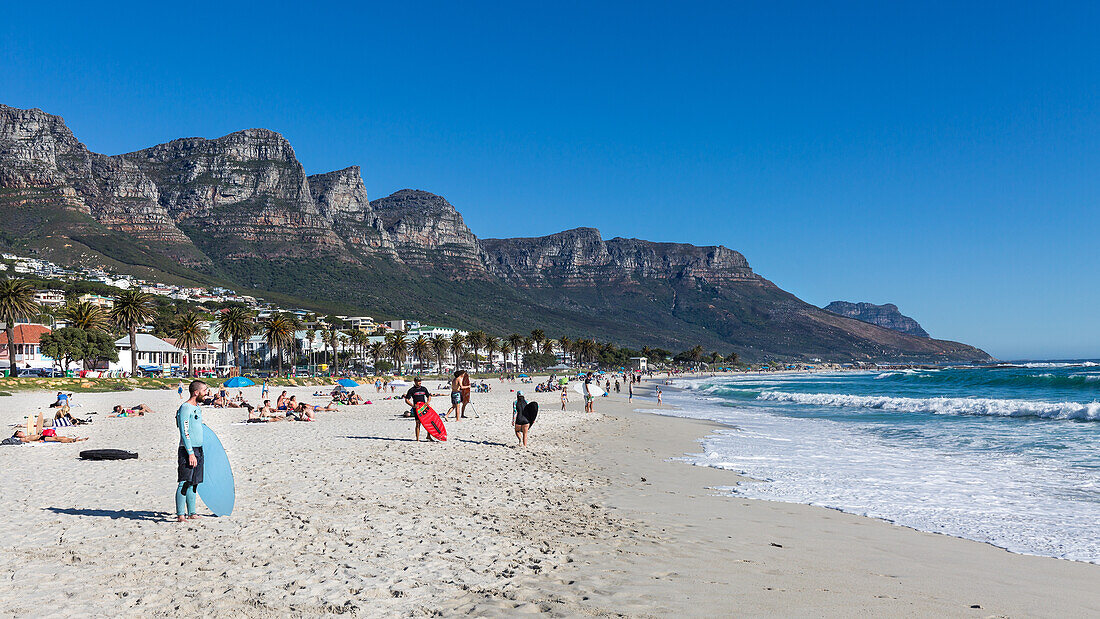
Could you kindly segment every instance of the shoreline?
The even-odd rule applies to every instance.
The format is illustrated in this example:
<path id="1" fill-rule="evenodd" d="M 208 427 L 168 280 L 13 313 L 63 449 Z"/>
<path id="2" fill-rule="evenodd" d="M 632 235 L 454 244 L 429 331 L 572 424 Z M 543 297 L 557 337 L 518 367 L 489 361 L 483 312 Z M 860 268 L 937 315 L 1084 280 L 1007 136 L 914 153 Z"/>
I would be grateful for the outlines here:
<path id="1" fill-rule="evenodd" d="M 595 438 L 595 458 L 610 476 L 624 481 L 606 489 L 606 506 L 675 534 L 677 548 L 693 548 L 696 554 L 646 552 L 647 570 L 660 563 L 660 570 L 677 575 L 653 580 L 646 588 L 667 587 L 671 596 L 686 592 L 675 613 L 693 615 L 724 613 L 757 615 L 780 614 L 850 615 L 853 611 L 877 614 L 930 614 L 952 616 L 1094 616 L 1100 612 L 1100 599 L 1094 592 L 1099 566 L 1090 563 L 1014 553 L 987 543 L 923 531 L 826 507 L 745 498 L 718 492 L 713 488 L 753 482 L 735 473 L 681 461 L 679 456 L 702 452 L 701 441 L 721 424 L 654 413 L 656 406 L 644 401 L 641 406 L 612 401 L 596 409 L 606 416 L 620 419 L 633 431 Z M 710 583 L 707 587 L 692 586 L 699 582 Z"/>

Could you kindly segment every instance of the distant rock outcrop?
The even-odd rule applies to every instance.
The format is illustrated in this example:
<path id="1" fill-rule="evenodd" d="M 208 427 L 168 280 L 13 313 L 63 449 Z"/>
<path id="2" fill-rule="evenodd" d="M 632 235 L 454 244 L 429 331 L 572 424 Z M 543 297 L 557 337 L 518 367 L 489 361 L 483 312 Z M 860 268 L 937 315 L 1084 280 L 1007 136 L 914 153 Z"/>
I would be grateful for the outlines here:
<path id="1" fill-rule="evenodd" d="M 854 303 L 843 301 L 835 301 L 823 308 L 827 311 L 903 333 L 920 337 L 930 337 L 928 333 L 912 318 L 902 315 L 896 305 L 892 304 L 878 305 L 866 302 Z"/>

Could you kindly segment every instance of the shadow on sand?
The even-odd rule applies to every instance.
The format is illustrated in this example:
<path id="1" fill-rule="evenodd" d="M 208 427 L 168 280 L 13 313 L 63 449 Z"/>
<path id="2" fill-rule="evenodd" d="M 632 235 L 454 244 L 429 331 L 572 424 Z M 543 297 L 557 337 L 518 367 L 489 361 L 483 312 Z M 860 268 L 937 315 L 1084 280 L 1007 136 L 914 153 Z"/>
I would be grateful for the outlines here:
<path id="1" fill-rule="evenodd" d="M 84 509 L 74 508 L 66 508 L 48 507 L 44 508 L 57 514 L 81 516 L 86 516 L 107 517 L 113 519 L 123 519 L 153 521 L 166 521 L 175 516 L 166 512 L 131 510 Z"/>

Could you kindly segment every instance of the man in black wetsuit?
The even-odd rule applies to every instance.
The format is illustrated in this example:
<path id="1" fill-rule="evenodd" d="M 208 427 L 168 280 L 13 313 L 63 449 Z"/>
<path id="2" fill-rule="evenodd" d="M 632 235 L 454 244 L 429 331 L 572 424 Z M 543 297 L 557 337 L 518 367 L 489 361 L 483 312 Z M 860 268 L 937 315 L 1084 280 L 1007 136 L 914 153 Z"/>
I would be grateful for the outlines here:
<path id="1" fill-rule="evenodd" d="M 412 410 L 413 416 L 416 421 L 415 432 L 415 436 L 418 443 L 421 427 L 420 419 L 416 412 L 416 405 L 422 403 L 430 404 L 431 399 L 431 395 L 428 389 L 422 386 L 422 380 L 419 376 L 414 379 L 414 384 L 406 393 L 404 397 L 404 401 Z M 433 441 L 432 437 L 428 434 L 428 440 Z"/>

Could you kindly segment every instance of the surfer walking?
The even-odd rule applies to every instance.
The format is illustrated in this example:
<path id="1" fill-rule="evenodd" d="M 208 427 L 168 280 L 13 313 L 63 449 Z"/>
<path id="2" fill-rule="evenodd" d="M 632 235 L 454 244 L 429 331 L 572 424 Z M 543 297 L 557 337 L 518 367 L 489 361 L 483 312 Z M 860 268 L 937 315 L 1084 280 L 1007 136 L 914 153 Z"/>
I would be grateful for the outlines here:
<path id="1" fill-rule="evenodd" d="M 586 375 L 583 386 L 585 406 L 584 409 L 586 413 L 590 413 L 594 412 L 594 398 L 591 390 L 593 381 L 593 377 L 591 373 Z"/>
<path id="2" fill-rule="evenodd" d="M 525 398 L 522 390 L 518 390 L 516 400 L 513 405 L 513 422 L 516 436 L 521 446 L 526 447 L 528 432 L 536 417 L 538 405 L 534 402 L 528 403 Z"/>
<path id="3" fill-rule="evenodd" d="M 196 514 L 196 488 L 203 480 L 204 463 L 203 458 L 203 429 L 202 412 L 199 405 L 207 394 L 208 386 L 203 381 L 195 380 L 189 384 L 189 399 L 179 406 L 176 417 L 176 423 L 179 430 L 180 442 L 178 450 L 178 484 L 175 496 L 177 522 L 201 518 Z"/>
<path id="4" fill-rule="evenodd" d="M 404 397 L 404 401 L 412 410 L 415 421 L 415 438 L 418 443 L 420 440 L 421 422 L 416 410 L 417 405 L 422 403 L 430 405 L 431 397 L 429 390 L 422 385 L 422 380 L 419 376 L 414 378 L 414 384 L 406 393 Z M 434 441 L 430 434 L 427 437 L 429 441 Z"/>

